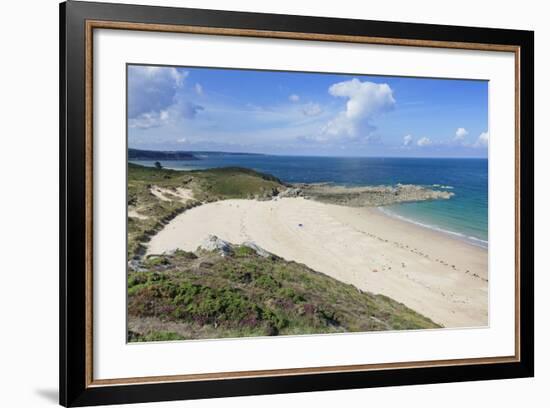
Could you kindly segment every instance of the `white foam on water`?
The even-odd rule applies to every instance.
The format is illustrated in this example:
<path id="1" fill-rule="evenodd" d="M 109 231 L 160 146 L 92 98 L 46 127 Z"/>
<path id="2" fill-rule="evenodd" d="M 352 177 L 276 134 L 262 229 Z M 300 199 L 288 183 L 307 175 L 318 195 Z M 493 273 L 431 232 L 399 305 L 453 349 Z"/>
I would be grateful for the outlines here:
<path id="1" fill-rule="evenodd" d="M 427 224 L 405 217 L 404 217 L 382 207 L 377 207 L 381 212 L 391 217 L 407 222 L 429 229 L 444 233 L 465 241 L 473 245 L 478 246 L 484 248 L 488 248 L 488 241 L 484 240 L 478 238 L 453 231 L 448 230 L 435 226 Z"/>

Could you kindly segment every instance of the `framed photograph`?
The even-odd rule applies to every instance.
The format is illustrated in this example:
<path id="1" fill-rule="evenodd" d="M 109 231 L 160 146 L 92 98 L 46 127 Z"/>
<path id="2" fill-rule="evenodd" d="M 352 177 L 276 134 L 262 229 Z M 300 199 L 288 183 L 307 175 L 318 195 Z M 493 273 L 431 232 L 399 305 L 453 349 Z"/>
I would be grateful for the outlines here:
<path id="1" fill-rule="evenodd" d="M 60 6 L 60 181 L 61 185 L 60 320 L 60 404 L 79 406 L 523 377 L 534 376 L 533 280 L 534 32 L 524 31 L 68 1 Z"/>

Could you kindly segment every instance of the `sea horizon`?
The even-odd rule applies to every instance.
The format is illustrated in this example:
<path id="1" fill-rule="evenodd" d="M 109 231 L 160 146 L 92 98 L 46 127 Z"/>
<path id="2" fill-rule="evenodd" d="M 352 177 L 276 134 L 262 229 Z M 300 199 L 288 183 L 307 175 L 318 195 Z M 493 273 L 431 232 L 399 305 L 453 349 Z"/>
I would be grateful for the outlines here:
<path id="1" fill-rule="evenodd" d="M 214 154 L 221 155 L 225 154 L 230 155 L 258 155 L 265 156 L 288 157 L 306 157 L 333 158 L 361 158 L 394 159 L 446 159 L 469 160 L 488 160 L 488 157 L 484 156 L 411 156 L 389 155 L 360 155 L 312 154 L 301 154 L 265 152 L 253 152 L 237 150 L 238 151 L 212 150 L 191 150 L 169 149 L 155 150 L 157 149 L 145 149 L 132 147 L 128 147 L 131 150 L 164 153 L 164 152 L 177 153 L 202 154 Z M 175 161 L 171 159 L 165 160 L 166 162 Z"/>

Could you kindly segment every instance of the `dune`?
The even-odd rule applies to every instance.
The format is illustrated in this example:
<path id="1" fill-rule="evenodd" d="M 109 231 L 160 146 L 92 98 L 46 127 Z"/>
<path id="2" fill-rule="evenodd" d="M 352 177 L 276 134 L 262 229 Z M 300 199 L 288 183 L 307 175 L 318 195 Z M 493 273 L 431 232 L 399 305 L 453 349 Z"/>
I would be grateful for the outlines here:
<path id="1" fill-rule="evenodd" d="M 210 203 L 188 210 L 176 217 L 152 238 L 148 246 L 147 254 L 158 254 L 178 248 L 189 251 L 195 250 L 210 233 L 234 244 L 252 241 L 266 250 L 286 259 L 305 264 L 309 267 L 365 291 L 386 295 L 446 327 L 479 327 L 488 325 L 488 278 L 487 274 L 488 254 L 487 249 L 475 246 L 446 234 L 391 217 L 374 208 L 354 208 L 322 203 L 302 198 L 282 198 L 268 201 L 233 199 Z"/>

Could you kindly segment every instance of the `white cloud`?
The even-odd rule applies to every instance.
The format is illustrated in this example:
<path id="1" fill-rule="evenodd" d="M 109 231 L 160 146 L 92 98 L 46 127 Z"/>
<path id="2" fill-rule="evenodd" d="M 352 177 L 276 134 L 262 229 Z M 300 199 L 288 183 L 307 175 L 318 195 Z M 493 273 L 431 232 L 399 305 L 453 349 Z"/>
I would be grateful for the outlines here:
<path id="1" fill-rule="evenodd" d="M 289 100 L 292 102 L 298 102 L 300 99 L 299 95 L 296 94 L 292 94 L 289 96 Z"/>
<path id="2" fill-rule="evenodd" d="M 139 66 L 129 66 L 128 71 L 128 118 L 130 127 L 144 129 L 160 127 L 184 119 L 192 119 L 204 108 L 192 102 L 187 101 L 184 95 L 184 85 L 189 72 L 171 67 Z M 201 84 L 195 84 L 196 93 L 203 93 Z"/>
<path id="3" fill-rule="evenodd" d="M 488 132 L 482 132 L 479 136 L 476 142 L 474 143 L 474 147 L 486 147 L 488 146 L 489 136 Z"/>
<path id="4" fill-rule="evenodd" d="M 392 109 L 395 105 L 395 100 L 393 97 L 393 92 L 389 85 L 385 84 L 379 84 L 367 81 L 362 82 L 357 79 L 350 80 L 334 84 L 329 88 L 329 94 L 336 97 L 347 98 L 346 109 L 340 113 L 325 125 L 322 131 L 323 137 L 321 138 L 326 140 L 332 137 L 347 137 L 352 139 L 361 138 L 367 139 L 375 128 L 371 125 L 370 121 L 379 115 Z"/>
<path id="5" fill-rule="evenodd" d="M 188 75 L 188 71 L 183 71 L 170 67 L 140 66 L 130 66 L 128 69 L 128 114 L 130 118 L 135 118 L 142 114 L 151 113 L 158 113 L 171 105 L 179 89 L 183 87 L 185 79 Z"/>
<path id="6" fill-rule="evenodd" d="M 405 135 L 403 138 L 403 146 L 407 147 L 411 145 L 413 142 L 413 136 L 411 135 Z"/>
<path id="7" fill-rule="evenodd" d="M 134 118 L 129 119 L 129 128 L 136 128 L 145 129 L 158 127 L 162 126 L 167 123 L 170 119 L 170 113 L 167 111 L 154 112 L 153 111 L 149 112 L 143 113 L 138 116 Z"/>
<path id="8" fill-rule="evenodd" d="M 176 141 L 179 143 L 185 143 L 187 142 L 187 138 L 183 137 L 179 139 Z"/>
<path id="9" fill-rule="evenodd" d="M 184 100 L 176 96 L 174 103 L 164 110 L 158 112 L 154 111 L 143 113 L 133 118 L 129 118 L 129 128 L 136 128 L 145 129 L 161 127 L 182 120 L 195 118 L 199 112 L 204 110 L 204 107 Z"/>
<path id="10" fill-rule="evenodd" d="M 426 137 L 422 137 L 417 141 L 417 145 L 420 147 L 430 146 L 432 143 L 431 139 L 430 139 Z"/>
<path id="11" fill-rule="evenodd" d="M 453 139 L 455 141 L 463 141 L 465 138 L 469 133 L 466 129 L 461 127 L 456 130 L 455 135 Z"/>
<path id="12" fill-rule="evenodd" d="M 203 89 L 202 85 L 200 83 L 196 83 L 195 86 L 195 92 L 199 95 L 203 95 L 204 92 Z"/>
<path id="13" fill-rule="evenodd" d="M 307 116 L 316 116 L 322 113 L 322 109 L 319 104 L 311 103 L 307 103 L 302 109 L 302 113 Z"/>

